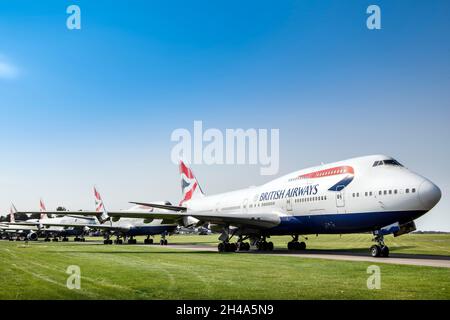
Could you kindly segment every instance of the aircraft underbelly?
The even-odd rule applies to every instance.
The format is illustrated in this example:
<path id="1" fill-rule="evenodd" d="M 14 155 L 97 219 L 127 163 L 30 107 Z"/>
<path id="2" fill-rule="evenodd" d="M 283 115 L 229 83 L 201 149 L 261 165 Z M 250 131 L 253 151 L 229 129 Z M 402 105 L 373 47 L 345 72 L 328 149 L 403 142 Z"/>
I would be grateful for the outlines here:
<path id="1" fill-rule="evenodd" d="M 336 234 L 366 232 L 375 230 L 396 222 L 404 223 L 416 219 L 422 215 L 427 211 L 419 210 L 413 211 L 403 211 L 358 213 L 336 214 L 307 215 L 303 216 L 296 216 L 282 217 L 280 225 L 268 230 L 268 234 L 277 235 L 283 235 L 296 233 L 303 234 Z"/>

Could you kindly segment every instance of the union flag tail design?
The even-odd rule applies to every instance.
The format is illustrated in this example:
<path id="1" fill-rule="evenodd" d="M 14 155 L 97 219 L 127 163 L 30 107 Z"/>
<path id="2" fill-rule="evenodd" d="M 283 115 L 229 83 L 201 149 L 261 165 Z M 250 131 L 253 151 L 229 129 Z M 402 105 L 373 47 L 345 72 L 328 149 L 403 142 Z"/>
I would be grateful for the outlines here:
<path id="1" fill-rule="evenodd" d="M 179 169 L 180 169 L 181 179 L 182 199 L 180 203 L 180 206 L 184 204 L 184 202 L 197 198 L 205 196 L 199 184 L 192 171 L 184 162 L 180 160 Z"/>
<path id="2" fill-rule="evenodd" d="M 15 214 L 17 211 L 17 210 L 14 205 L 15 204 L 11 204 L 10 213 L 10 221 L 11 223 L 15 223 Z"/>
<path id="3" fill-rule="evenodd" d="M 109 220 L 110 219 L 109 215 L 108 215 L 102 199 L 99 192 L 97 191 L 95 187 L 94 186 L 95 205 L 95 209 L 97 213 L 97 217 L 101 224 Z"/>
<path id="4" fill-rule="evenodd" d="M 40 219 L 47 219 L 48 217 L 46 213 L 45 212 L 47 211 L 44 203 L 42 199 L 40 199 L 40 213 L 41 211 Z"/>

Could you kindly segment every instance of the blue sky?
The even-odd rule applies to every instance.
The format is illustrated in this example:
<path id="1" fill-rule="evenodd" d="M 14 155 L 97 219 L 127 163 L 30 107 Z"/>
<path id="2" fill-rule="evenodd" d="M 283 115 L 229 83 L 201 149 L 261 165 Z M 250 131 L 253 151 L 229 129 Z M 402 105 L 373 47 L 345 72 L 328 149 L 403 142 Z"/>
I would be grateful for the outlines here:
<path id="1" fill-rule="evenodd" d="M 61 204 L 73 209 L 93 207 L 91 186 L 97 183 L 108 206 L 117 209 L 127 207 L 127 201 L 166 199 L 177 202 L 180 196 L 177 169 L 170 161 L 170 133 L 177 128 L 192 129 L 194 120 L 202 120 L 205 127 L 224 128 L 280 128 L 280 174 L 323 162 L 329 162 L 366 154 L 383 153 L 391 155 L 412 169 L 436 182 L 444 193 L 439 206 L 419 221 L 420 228 L 450 230 L 450 201 L 447 196 L 450 185 L 450 175 L 447 165 L 450 154 L 448 144 L 450 111 L 450 25 L 448 1 L 101 1 L 17 1 L 0 3 L 0 144 L 3 156 L 0 160 L 0 212 L 6 212 L 11 200 L 20 208 L 36 207 L 40 196 L 52 207 Z M 199 166 L 193 167 L 206 192 L 211 194 L 268 181 L 255 166 Z M 371 4 L 379 4 L 382 14 L 382 30 L 371 31 L 366 28 L 366 8 Z M 66 27 L 66 7 L 75 3 L 81 7 L 82 30 L 69 31 Z"/>

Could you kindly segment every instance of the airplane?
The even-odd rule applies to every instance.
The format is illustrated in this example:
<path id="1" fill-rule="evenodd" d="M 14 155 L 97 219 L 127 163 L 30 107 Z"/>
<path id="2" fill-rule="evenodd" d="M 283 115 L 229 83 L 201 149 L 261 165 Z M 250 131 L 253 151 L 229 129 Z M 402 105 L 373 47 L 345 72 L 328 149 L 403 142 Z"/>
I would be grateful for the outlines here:
<path id="1" fill-rule="evenodd" d="M 167 235 L 174 232 L 178 225 L 175 223 L 166 224 L 162 219 L 154 219 L 147 217 L 144 219 L 138 217 L 132 218 L 122 217 L 122 213 L 131 213 L 135 215 L 141 215 L 153 211 L 153 208 L 140 205 L 133 205 L 129 210 L 111 211 L 106 210 L 105 206 L 100 194 L 94 186 L 95 206 L 95 211 L 41 211 L 41 213 L 50 214 L 56 214 L 70 216 L 78 215 L 83 217 L 90 216 L 95 216 L 100 223 L 93 223 L 65 222 L 57 223 L 49 221 L 42 225 L 68 228 L 81 227 L 103 231 L 105 237 L 104 244 L 111 244 L 114 242 L 109 238 L 113 235 L 116 236 L 115 244 L 123 244 L 122 238 L 127 240 L 128 244 L 136 244 L 137 240 L 133 237 L 143 235 L 148 237 L 144 240 L 144 244 L 153 244 L 153 240 L 149 237 L 160 234 L 161 236 L 160 245 L 168 245 Z M 161 202 L 161 204 L 170 205 L 168 202 Z"/>
<path id="2" fill-rule="evenodd" d="M 260 250 L 273 250 L 273 243 L 266 240 L 274 235 L 289 235 L 293 238 L 287 245 L 288 250 L 306 250 L 306 242 L 299 242 L 299 238 L 312 234 L 342 234 L 371 232 L 374 236 L 373 241 L 377 243 L 370 248 L 370 254 L 374 257 L 389 257 L 389 249 L 384 240 L 384 235 L 391 234 L 398 236 L 416 230 L 414 220 L 431 210 L 441 199 L 441 190 L 428 179 L 406 168 L 393 158 L 383 155 L 370 155 L 308 168 L 285 175 L 260 186 L 209 196 L 204 194 L 191 169 L 180 160 L 183 199 L 178 206 L 141 202 L 130 203 L 166 210 L 163 212 L 147 212 L 147 218 L 171 220 L 182 225 L 203 225 L 207 222 L 211 229 L 222 232 L 219 238 L 218 252 L 248 251 L 250 247 L 248 240 Z M 230 242 L 234 235 L 237 239 L 236 243 Z M 129 217 L 135 216 L 130 212 Z"/>
<path id="3" fill-rule="evenodd" d="M 88 217 L 75 214 L 79 212 L 72 212 L 73 214 L 53 218 L 48 216 L 48 212 L 42 199 L 40 199 L 40 219 L 29 219 L 25 221 L 13 222 L 9 224 L 10 226 L 25 227 L 34 227 L 36 232 L 31 233 L 26 237 L 30 240 L 37 240 L 39 236 L 44 236 L 46 242 L 50 241 L 50 237 L 53 237 L 52 241 L 58 241 L 61 236 L 64 243 L 69 240 L 67 236 L 75 236 L 74 241 L 77 242 L 85 242 L 84 235 L 87 226 L 93 225 L 97 223 L 95 217 Z M 54 211 L 53 214 L 60 215 L 63 211 Z M 16 213 L 18 211 L 13 207 Z M 34 212 L 26 212 L 29 213 L 36 213 Z"/>
<path id="4" fill-rule="evenodd" d="M 21 221 L 16 222 L 15 218 L 15 214 L 17 211 L 14 205 L 15 204 L 11 204 L 10 211 L 10 222 L 5 222 L 0 225 L 0 230 L 2 234 L 2 238 L 12 241 L 15 239 L 18 241 L 22 238 L 33 241 L 37 240 L 38 235 L 36 226 L 32 225 L 20 225 Z"/>

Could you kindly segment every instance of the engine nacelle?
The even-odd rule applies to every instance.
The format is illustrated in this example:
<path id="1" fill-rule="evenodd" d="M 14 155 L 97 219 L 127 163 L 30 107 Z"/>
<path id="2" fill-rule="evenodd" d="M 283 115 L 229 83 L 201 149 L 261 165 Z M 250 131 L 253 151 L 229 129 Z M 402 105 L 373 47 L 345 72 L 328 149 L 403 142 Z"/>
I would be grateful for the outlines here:
<path id="1" fill-rule="evenodd" d="M 31 233 L 28 233 L 26 237 L 28 239 L 26 240 L 33 241 L 37 241 L 38 239 L 38 234 L 34 232 L 29 232 Z"/>
<path id="2" fill-rule="evenodd" d="M 115 222 L 119 221 L 120 219 L 120 217 L 112 217 L 112 221 Z"/>
<path id="3" fill-rule="evenodd" d="M 190 216 L 184 216 L 183 219 L 183 226 L 188 227 L 193 226 L 198 224 L 199 220 Z"/>

